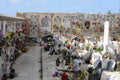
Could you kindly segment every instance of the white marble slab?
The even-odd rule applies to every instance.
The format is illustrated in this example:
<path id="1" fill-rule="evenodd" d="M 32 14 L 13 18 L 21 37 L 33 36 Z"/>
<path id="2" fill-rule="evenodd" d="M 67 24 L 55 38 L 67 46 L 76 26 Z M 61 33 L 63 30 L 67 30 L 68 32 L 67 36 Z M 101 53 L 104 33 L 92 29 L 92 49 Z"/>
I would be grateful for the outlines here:
<path id="1" fill-rule="evenodd" d="M 120 71 L 116 71 L 112 72 L 108 71 L 104 71 L 103 70 L 102 75 L 100 80 L 120 80 Z"/>

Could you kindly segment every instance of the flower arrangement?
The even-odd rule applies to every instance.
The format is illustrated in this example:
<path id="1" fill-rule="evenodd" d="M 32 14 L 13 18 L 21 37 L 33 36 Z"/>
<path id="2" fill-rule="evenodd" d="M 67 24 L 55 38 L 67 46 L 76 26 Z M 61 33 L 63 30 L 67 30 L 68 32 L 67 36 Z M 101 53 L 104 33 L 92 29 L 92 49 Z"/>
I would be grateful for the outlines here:
<path id="1" fill-rule="evenodd" d="M 81 24 L 78 20 L 76 23 L 78 29 L 80 29 Z"/>
<path id="2" fill-rule="evenodd" d="M 13 32 L 8 32 L 10 33 L 7 33 L 6 39 L 9 40 L 13 38 L 14 34 Z"/>
<path id="3" fill-rule="evenodd" d="M 73 66 L 73 62 L 71 62 L 70 61 L 69 66 Z"/>
<path id="4" fill-rule="evenodd" d="M 64 56 L 66 56 L 67 52 L 68 52 L 67 49 L 62 49 L 62 51 L 61 51 Z"/>
<path id="5" fill-rule="evenodd" d="M 87 77 L 88 73 L 87 72 L 83 70 L 82 72 L 81 70 L 78 76 L 78 80 L 87 80 L 85 78 Z"/>
<path id="6" fill-rule="evenodd" d="M 50 41 L 46 43 L 49 45 L 52 45 L 53 43 L 54 42 Z"/>
<path id="7" fill-rule="evenodd" d="M 117 64 L 117 70 L 120 70 L 120 61 L 118 61 Z"/>
<path id="8" fill-rule="evenodd" d="M 89 43 L 85 45 L 88 47 L 91 45 Z"/>
<path id="9" fill-rule="evenodd" d="M 28 48 L 24 47 L 20 50 L 23 52 L 27 52 L 28 50 Z"/>
<path id="10" fill-rule="evenodd" d="M 96 47 L 96 51 L 100 51 L 100 52 L 104 49 L 97 47 Z"/>
<path id="11" fill-rule="evenodd" d="M 56 26 L 58 25 L 54 24 L 52 25 L 54 30 L 55 28 L 56 30 Z"/>

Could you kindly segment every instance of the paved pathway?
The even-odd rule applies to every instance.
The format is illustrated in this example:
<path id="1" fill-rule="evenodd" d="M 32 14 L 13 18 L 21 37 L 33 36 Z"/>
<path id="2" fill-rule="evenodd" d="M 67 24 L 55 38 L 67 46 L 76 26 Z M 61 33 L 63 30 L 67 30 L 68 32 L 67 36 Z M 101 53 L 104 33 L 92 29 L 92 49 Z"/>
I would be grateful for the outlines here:
<path id="1" fill-rule="evenodd" d="M 39 75 L 40 64 L 38 62 L 40 59 L 40 47 L 34 47 L 36 46 L 32 47 L 29 49 L 28 53 L 23 53 L 16 61 L 14 65 L 14 69 L 15 67 L 17 74 L 18 72 L 18 76 L 11 80 L 40 80 L 40 73 Z"/>
<path id="2" fill-rule="evenodd" d="M 44 49 L 43 51 L 42 59 L 43 61 L 43 80 L 61 80 L 59 79 L 53 79 L 52 74 L 55 70 L 56 66 L 55 62 L 57 57 L 59 56 L 57 55 L 48 55 L 48 52 L 44 52 Z"/>
<path id="3" fill-rule="evenodd" d="M 41 80 L 40 77 L 40 72 L 39 74 L 40 66 L 40 62 L 39 64 L 40 58 L 40 47 L 38 46 L 33 46 L 35 47 L 31 47 L 27 53 L 23 53 L 16 61 L 13 67 L 15 68 L 17 73 L 18 73 L 18 76 L 13 79 L 10 80 Z M 58 56 L 59 55 L 51 55 L 53 56 L 48 55 L 48 52 L 46 52 L 43 50 L 42 58 L 43 64 L 43 80 L 61 80 L 59 79 L 53 79 L 52 74 L 55 70 L 55 61 Z"/>

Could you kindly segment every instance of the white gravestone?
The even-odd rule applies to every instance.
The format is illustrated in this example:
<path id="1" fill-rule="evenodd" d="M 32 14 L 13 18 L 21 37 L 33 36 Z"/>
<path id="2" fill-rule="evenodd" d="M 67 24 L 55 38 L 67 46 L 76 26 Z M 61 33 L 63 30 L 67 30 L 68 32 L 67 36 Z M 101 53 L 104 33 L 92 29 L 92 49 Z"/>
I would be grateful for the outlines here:
<path id="1" fill-rule="evenodd" d="M 96 52 L 92 54 L 92 60 L 93 68 L 96 68 L 100 61 L 102 61 L 102 55 L 98 52 Z"/>
<path id="2" fill-rule="evenodd" d="M 105 52 L 106 52 L 109 41 L 109 26 L 110 26 L 108 21 L 107 20 L 104 24 L 104 40 L 103 44 L 104 48 L 103 52 Z M 105 53 L 103 53 L 103 54 L 104 54 Z"/>

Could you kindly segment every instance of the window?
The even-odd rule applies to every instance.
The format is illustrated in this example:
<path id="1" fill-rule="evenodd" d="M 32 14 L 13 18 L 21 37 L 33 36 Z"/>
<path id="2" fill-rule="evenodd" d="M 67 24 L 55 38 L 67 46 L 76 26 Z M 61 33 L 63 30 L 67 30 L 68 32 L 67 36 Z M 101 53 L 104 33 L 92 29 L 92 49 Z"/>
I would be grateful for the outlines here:
<path id="1" fill-rule="evenodd" d="M 65 22 L 65 19 L 63 19 L 63 22 Z"/>
<path id="2" fill-rule="evenodd" d="M 4 31 L 8 32 L 8 25 L 6 23 L 5 28 L 6 30 Z"/>
<path id="3" fill-rule="evenodd" d="M 1 30 L 3 30 L 3 21 L 1 24 Z"/>
<path id="4" fill-rule="evenodd" d="M 33 31 L 35 28 L 36 27 L 33 27 Z"/>
<path id="5" fill-rule="evenodd" d="M 0 22 L 0 29 L 1 31 L 1 26 L 2 24 Z"/>
<path id="6" fill-rule="evenodd" d="M 36 19 L 37 18 L 34 14 L 34 19 Z"/>
<path id="7" fill-rule="evenodd" d="M 61 21 L 61 19 L 58 20 Z"/>
<path id="8" fill-rule="evenodd" d="M 33 18 L 33 16 L 30 17 Z"/>
<path id="9" fill-rule="evenodd" d="M 89 29 L 90 25 L 90 21 L 86 21 L 85 23 L 86 29 Z"/>
<path id="10" fill-rule="evenodd" d="M 35 31 L 33 31 L 33 34 L 35 34 Z"/>
<path id="11" fill-rule="evenodd" d="M 56 18 L 53 20 L 56 21 Z"/>

